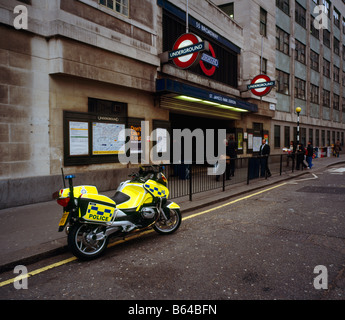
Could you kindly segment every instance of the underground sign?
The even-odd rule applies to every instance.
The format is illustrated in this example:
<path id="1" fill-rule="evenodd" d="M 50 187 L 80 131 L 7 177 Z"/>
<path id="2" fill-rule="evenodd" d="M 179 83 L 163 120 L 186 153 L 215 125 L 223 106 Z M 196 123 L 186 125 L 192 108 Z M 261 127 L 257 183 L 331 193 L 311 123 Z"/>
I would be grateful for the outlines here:
<path id="1" fill-rule="evenodd" d="M 190 67 L 194 65 L 200 61 L 200 51 L 205 50 L 205 43 L 197 36 L 191 33 L 187 33 L 178 38 L 174 45 L 173 50 L 169 52 L 169 59 L 172 59 L 175 65 L 180 68 L 185 69 Z"/>
<path id="2" fill-rule="evenodd" d="M 272 88 L 275 84 L 275 81 L 271 81 L 271 79 L 266 75 L 261 74 L 261 75 L 256 76 L 252 81 L 250 85 L 247 86 L 248 90 L 251 90 L 254 95 L 258 96 L 262 96 L 266 95 L 270 92 Z"/>
<path id="3" fill-rule="evenodd" d="M 218 69 L 219 65 L 219 61 L 216 58 L 215 52 L 211 44 L 209 44 L 209 50 L 212 56 L 210 56 L 205 53 L 204 52 L 201 58 L 200 65 L 200 66 L 202 70 L 207 76 L 212 76 L 215 72 L 217 67 Z M 207 63 L 212 66 L 209 68 L 204 64 Z"/>

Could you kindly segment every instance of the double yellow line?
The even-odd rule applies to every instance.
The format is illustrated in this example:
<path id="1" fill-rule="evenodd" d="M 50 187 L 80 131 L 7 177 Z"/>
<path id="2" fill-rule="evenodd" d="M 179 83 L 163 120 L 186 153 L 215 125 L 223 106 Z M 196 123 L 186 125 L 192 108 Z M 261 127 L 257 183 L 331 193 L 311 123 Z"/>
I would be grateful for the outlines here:
<path id="1" fill-rule="evenodd" d="M 2 287 L 15 282 L 16 281 L 20 281 L 27 278 L 37 275 L 51 269 L 67 264 L 78 259 L 76 257 L 72 257 L 61 261 L 47 266 L 33 271 L 21 276 L 16 277 L 5 281 L 0 283 L 0 287 Z M 283 186 L 288 183 L 283 183 L 276 186 L 266 189 L 257 192 L 235 200 L 229 202 L 219 206 L 194 214 L 185 217 L 181 220 L 184 221 L 206 214 L 216 210 L 218 210 L 236 203 L 253 197 L 270 191 Z M 148 231 L 135 235 L 124 240 L 120 240 L 113 243 L 107 247 L 112 247 L 120 244 L 134 239 L 153 232 L 153 230 L 148 230 Z"/>

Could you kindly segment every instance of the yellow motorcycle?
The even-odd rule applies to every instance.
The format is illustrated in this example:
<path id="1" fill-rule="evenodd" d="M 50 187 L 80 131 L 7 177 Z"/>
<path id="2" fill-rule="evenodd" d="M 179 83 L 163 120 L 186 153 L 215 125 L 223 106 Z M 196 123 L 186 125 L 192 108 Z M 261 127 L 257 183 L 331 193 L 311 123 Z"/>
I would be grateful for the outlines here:
<path id="1" fill-rule="evenodd" d="M 96 186 L 73 186 L 74 175 L 69 175 L 65 177 L 69 182 L 69 188 L 62 189 L 56 193 L 57 201 L 64 209 L 59 225 L 59 233 L 67 226 L 68 246 L 74 255 L 83 260 L 89 260 L 99 257 L 106 249 L 111 236 L 123 237 L 135 232 L 139 232 L 152 227 L 158 234 L 171 234 L 178 229 L 182 221 L 180 207 L 175 203 L 168 200 L 169 192 L 167 185 L 167 180 L 162 171 L 162 166 L 152 166 L 144 168 L 141 167 L 138 173 L 131 175 L 131 179 L 121 183 L 113 197 L 109 197 L 98 194 Z"/>

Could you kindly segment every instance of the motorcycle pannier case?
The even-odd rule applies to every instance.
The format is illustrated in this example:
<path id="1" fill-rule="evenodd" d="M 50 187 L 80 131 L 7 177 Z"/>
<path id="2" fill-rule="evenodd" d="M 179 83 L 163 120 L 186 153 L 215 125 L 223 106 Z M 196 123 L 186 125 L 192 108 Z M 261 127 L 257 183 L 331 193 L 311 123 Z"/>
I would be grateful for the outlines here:
<path id="1" fill-rule="evenodd" d="M 80 205 L 79 217 L 86 221 L 96 223 L 102 224 L 106 224 L 112 221 L 114 221 L 115 217 L 115 210 L 116 206 L 115 202 L 111 199 L 105 196 L 96 194 L 86 194 L 79 197 Z"/>

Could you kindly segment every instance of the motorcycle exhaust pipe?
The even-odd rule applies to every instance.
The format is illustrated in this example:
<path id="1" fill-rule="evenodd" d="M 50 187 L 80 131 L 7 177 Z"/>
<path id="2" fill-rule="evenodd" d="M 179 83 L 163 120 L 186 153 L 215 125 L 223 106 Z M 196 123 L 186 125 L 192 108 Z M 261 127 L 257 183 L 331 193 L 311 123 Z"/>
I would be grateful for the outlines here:
<path id="1" fill-rule="evenodd" d="M 122 227 L 122 231 L 127 232 L 129 232 L 136 228 L 136 226 L 132 223 L 128 221 L 117 221 L 119 222 L 114 222 L 104 231 L 106 232 L 101 232 L 93 235 L 92 238 L 92 240 L 102 240 L 106 237 L 108 237 L 113 234 L 120 231 Z"/>
<path id="2" fill-rule="evenodd" d="M 136 227 L 136 225 L 135 225 L 129 221 L 115 221 L 111 223 L 109 230 L 112 228 L 116 227 L 118 228 L 122 228 L 124 232 L 129 232 L 135 229 Z"/>

